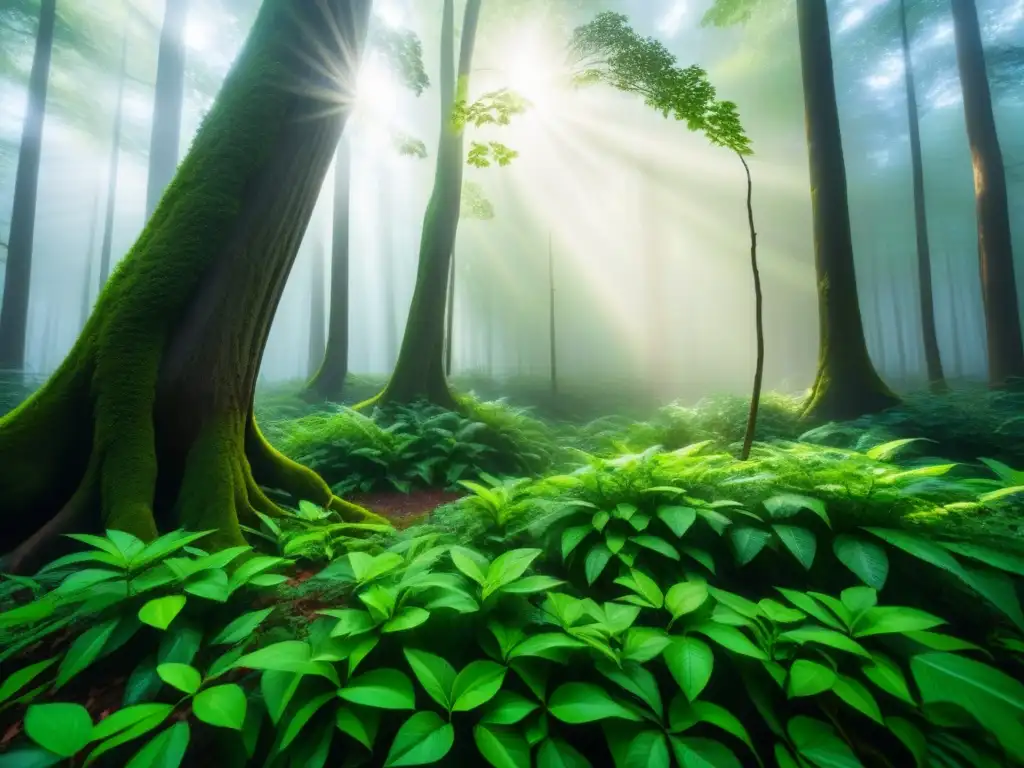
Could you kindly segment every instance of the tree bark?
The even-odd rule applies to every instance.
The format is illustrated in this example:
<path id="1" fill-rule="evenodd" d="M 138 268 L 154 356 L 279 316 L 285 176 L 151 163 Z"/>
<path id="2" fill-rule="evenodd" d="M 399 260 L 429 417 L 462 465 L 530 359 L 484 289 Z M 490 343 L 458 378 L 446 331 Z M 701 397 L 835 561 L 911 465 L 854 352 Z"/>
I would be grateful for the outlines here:
<path id="1" fill-rule="evenodd" d="M 348 371 L 349 337 L 349 233 L 351 166 L 351 151 L 348 138 L 342 137 L 338 144 L 335 163 L 330 305 L 327 340 L 322 363 L 306 388 L 308 394 L 322 400 L 336 400 L 341 397 Z"/>
<path id="2" fill-rule="evenodd" d="M 919 294 L 923 341 L 929 386 L 933 392 L 941 392 L 947 389 L 945 381 L 937 335 L 934 308 L 934 295 L 929 237 L 928 232 L 919 116 L 906 10 L 906 0 L 900 0 L 900 22 L 905 81 L 912 167 Z"/>
<path id="3" fill-rule="evenodd" d="M 311 278 L 309 348 L 308 361 L 308 375 L 311 377 L 315 375 L 324 358 L 326 346 L 325 333 L 326 320 L 325 315 L 324 276 L 324 256 L 321 242 L 316 242 L 312 256 Z"/>
<path id="4" fill-rule="evenodd" d="M 452 374 L 452 368 L 454 335 L 455 289 L 455 261 L 453 252 L 450 258 L 448 282 L 447 286 L 446 309 L 445 350 L 445 375 L 449 378 Z"/>
<path id="5" fill-rule="evenodd" d="M 833 71 L 829 23 L 825 0 L 797 0 L 798 21 L 808 144 L 819 317 L 819 359 L 817 376 L 803 413 L 807 421 L 841 420 L 883 410 L 897 403 L 898 399 L 886 386 L 876 372 L 867 350 L 859 305 L 849 213 L 847 184 Z"/>
<path id="6" fill-rule="evenodd" d="M 56 18 L 56 0 L 42 0 L 33 61 L 29 80 L 28 101 L 22 131 L 8 243 L 4 286 L 0 316 L 0 370 L 22 371 L 24 365 L 40 161 L 47 92 Z"/>
<path id="7" fill-rule="evenodd" d="M 447 408 L 456 408 L 455 398 L 448 385 L 444 370 L 444 345 L 446 290 L 451 258 L 455 244 L 459 220 L 464 159 L 463 131 L 451 120 L 456 99 L 466 99 L 482 0 L 467 0 L 464 13 L 458 70 L 454 69 L 454 0 L 445 0 L 442 20 L 440 89 L 441 95 L 441 125 L 434 185 L 425 215 L 421 238 L 417 277 L 404 334 L 395 369 L 385 389 L 375 400 L 381 402 L 409 402 L 422 399 Z"/>
<path id="8" fill-rule="evenodd" d="M 975 0 L 951 0 L 957 58 L 963 96 L 966 125 L 974 172 L 980 273 L 986 323 L 989 381 L 992 386 L 1003 386 L 1013 379 L 1024 378 L 1024 357 L 1013 256 L 1005 167 L 997 133 L 977 10 Z"/>
<path id="9" fill-rule="evenodd" d="M 130 16 L 126 20 L 126 24 L 122 42 L 120 72 L 109 162 L 107 195 L 103 237 L 100 257 L 99 284 L 102 289 L 109 276 L 112 251 L 112 239 L 118 181 L 123 115 L 123 99 L 126 76 L 127 57 Z"/>
<path id="10" fill-rule="evenodd" d="M 549 230 L 548 241 L 548 267 L 549 289 L 549 382 L 551 395 L 558 395 L 557 345 L 556 328 L 556 311 L 554 269 L 554 257 L 552 239 L 552 234 Z"/>
<path id="11" fill-rule="evenodd" d="M 92 292 L 95 279 L 94 273 L 96 232 L 98 224 L 100 205 L 100 190 L 96 189 L 93 210 L 90 222 L 85 261 L 85 273 L 83 281 L 83 290 L 80 310 L 81 314 L 79 326 L 80 330 L 85 327 L 92 309 Z"/>
<path id="12" fill-rule="evenodd" d="M 159 47 L 149 159 L 149 167 L 147 184 L 146 217 L 148 221 L 156 209 L 165 190 L 174 177 L 179 158 L 184 89 L 186 46 L 185 35 L 190 0 L 165 0 L 165 11 Z"/>
<path id="13" fill-rule="evenodd" d="M 385 354 L 385 369 L 390 371 L 397 361 L 399 338 L 397 311 L 397 292 L 395 262 L 395 253 L 390 215 L 392 202 L 390 184 L 385 168 L 381 168 L 377 180 L 378 192 L 377 218 L 379 243 L 379 259 L 382 281 L 382 306 L 384 318 L 383 328 L 384 342 L 382 346 Z"/>
<path id="14" fill-rule="evenodd" d="M 353 100 L 350 88 L 367 31 L 371 0 L 333 0 L 296 4 L 288 0 L 264 0 L 247 41 L 168 192 L 138 240 L 104 288 L 88 324 L 62 365 L 41 389 L 0 421 L 0 487 L 4 488 L 4 513 L 0 518 L 0 542 L 33 541 L 31 549 L 17 549 L 4 566 L 22 569 L 40 556 L 39 529 L 52 535 L 69 526 L 115 528 L 150 540 L 161 527 L 216 531 L 207 541 L 216 548 L 241 543 L 239 520 L 255 522 L 254 511 L 278 512 L 261 487 L 275 487 L 356 518 L 376 517 L 333 496 L 321 477 L 278 454 L 261 435 L 253 418 L 253 395 L 260 361 L 272 320 Z M 336 101 L 326 105 L 324 94 L 336 94 Z"/>

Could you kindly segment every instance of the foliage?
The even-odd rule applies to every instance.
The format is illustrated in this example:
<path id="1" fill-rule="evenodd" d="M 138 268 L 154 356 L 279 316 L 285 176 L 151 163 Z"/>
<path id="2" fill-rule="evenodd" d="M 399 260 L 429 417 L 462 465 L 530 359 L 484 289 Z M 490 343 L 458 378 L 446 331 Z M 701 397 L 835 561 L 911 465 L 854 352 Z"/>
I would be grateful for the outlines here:
<path id="1" fill-rule="evenodd" d="M 508 88 L 503 88 L 485 93 L 475 100 L 459 99 L 453 109 L 453 124 L 456 130 L 463 130 L 468 124 L 479 128 L 486 125 L 508 126 L 513 116 L 524 113 L 532 104 L 523 96 Z M 480 168 L 488 167 L 495 163 L 502 167 L 508 166 L 519 153 L 501 142 L 493 141 L 483 142 L 471 141 L 467 159 L 469 165 Z"/>
<path id="2" fill-rule="evenodd" d="M 88 565 L 33 601 L 0 615 L 0 626 L 31 627 L 39 607 L 84 587 L 96 562 L 116 573 L 98 584 L 135 583 L 136 596 L 120 591 L 109 609 L 131 617 L 165 650 L 151 665 L 152 696 L 129 701 L 99 722 L 84 706 L 50 698 L 55 683 L 83 657 L 73 654 L 20 664 L 5 676 L 0 697 L 24 713 L 25 737 L 0 763 L 50 765 L 65 757 L 109 751 L 123 765 L 181 765 L 203 748 L 199 734 L 217 731 L 249 764 L 323 766 L 343 759 L 376 765 L 458 764 L 504 766 L 814 766 L 910 765 L 983 766 L 1024 765 L 1024 621 L 1016 592 L 1024 575 L 1024 551 L 1006 541 L 953 536 L 941 518 L 957 513 L 948 499 L 972 494 L 945 464 L 906 470 L 887 461 L 911 443 L 898 441 L 861 454 L 814 446 L 763 447 L 746 463 L 699 445 L 591 460 L 576 471 L 535 482 L 494 482 L 450 514 L 476 520 L 479 535 L 465 536 L 473 525 L 421 525 L 379 540 L 377 549 L 345 553 L 316 578 L 336 586 L 338 597 L 303 624 L 275 624 L 276 605 L 204 616 L 213 626 L 189 624 L 193 597 L 210 600 L 203 583 L 253 578 L 241 556 L 192 554 L 184 590 L 165 560 L 166 586 L 149 591 L 141 551 L 112 532 L 81 559 L 60 565 Z M 89 649 L 93 662 L 118 636 L 104 613 L 83 624 L 70 649 Z M 192 547 L 184 534 L 173 534 L 161 547 Z M 205 629 L 172 643 L 189 625 Z M 511 511 L 526 497 L 546 502 Z M 203 575 L 236 566 L 222 578 Z"/>
<path id="3" fill-rule="evenodd" d="M 641 37 L 631 28 L 625 15 L 605 11 L 574 31 L 570 46 L 576 69 L 574 80 L 579 85 L 602 83 L 621 91 L 643 96 L 646 104 L 664 115 L 686 123 L 689 130 L 702 132 L 712 144 L 726 148 L 743 155 L 751 153 L 750 142 L 742 128 L 734 102 L 716 100 L 716 93 L 703 69 L 695 65 L 684 68 L 677 67 L 676 58 L 658 39 Z"/>
<path id="4" fill-rule="evenodd" d="M 493 205 L 484 194 L 480 185 L 470 181 L 464 181 L 462 185 L 460 217 L 464 219 L 492 220 L 495 215 Z"/>
<path id="5" fill-rule="evenodd" d="M 369 44 L 383 55 L 392 70 L 399 74 L 404 85 L 418 97 L 430 86 L 430 79 L 424 70 L 422 44 L 418 36 L 410 30 L 393 28 L 383 24 L 374 24 L 371 28 Z"/>

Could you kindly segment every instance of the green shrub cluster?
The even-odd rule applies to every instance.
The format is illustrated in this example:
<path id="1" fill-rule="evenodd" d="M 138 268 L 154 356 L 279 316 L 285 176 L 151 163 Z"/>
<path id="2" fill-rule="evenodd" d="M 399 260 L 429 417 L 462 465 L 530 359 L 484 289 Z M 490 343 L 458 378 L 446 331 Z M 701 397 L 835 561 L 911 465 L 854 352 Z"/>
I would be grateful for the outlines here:
<path id="1" fill-rule="evenodd" d="M 216 742 L 237 765 L 491 765 L 501 768 L 582 766 L 720 768 L 751 765 L 815 768 L 919 765 L 978 767 L 1024 765 L 1024 619 L 1019 598 L 1024 576 L 1024 548 L 1006 536 L 964 526 L 964 520 L 986 516 L 1021 490 L 1020 474 L 994 461 L 991 480 L 963 480 L 949 463 L 906 467 L 888 461 L 911 441 L 899 441 L 861 452 L 796 444 L 760 447 L 752 461 L 740 462 L 704 443 L 669 452 L 648 451 L 602 459 L 539 481 L 492 480 L 431 521 L 342 554 L 299 590 L 274 573 L 288 561 L 240 549 L 209 555 L 195 548 L 199 535 L 176 533 L 147 545 L 118 533 L 77 539 L 94 548 L 48 567 L 43 577 L 75 568 L 50 589 L 43 579 L 18 582 L 41 593 L 34 600 L 0 615 L 0 630 L 20 641 L 4 653 L 0 705 L 24 709 L 25 739 L 0 758 L 0 765 L 51 765 L 85 754 L 87 764 L 178 766 Z M 79 704 L 53 701 L 70 678 L 115 652 L 124 659 L 140 656 L 120 709 L 100 720 Z M 67 650 L 12 668 L 10 659 L 63 626 L 74 630 Z"/>

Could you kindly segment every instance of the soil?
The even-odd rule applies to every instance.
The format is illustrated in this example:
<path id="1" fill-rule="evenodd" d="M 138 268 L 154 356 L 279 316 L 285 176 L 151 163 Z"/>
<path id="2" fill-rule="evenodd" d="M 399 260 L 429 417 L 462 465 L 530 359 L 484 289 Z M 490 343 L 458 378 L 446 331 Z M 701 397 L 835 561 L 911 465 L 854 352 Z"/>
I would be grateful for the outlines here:
<path id="1" fill-rule="evenodd" d="M 417 489 L 408 494 L 397 491 L 386 491 L 346 495 L 346 500 L 360 505 L 389 519 L 398 528 L 406 527 L 440 506 L 454 501 L 462 497 L 463 493 L 434 489 Z"/>

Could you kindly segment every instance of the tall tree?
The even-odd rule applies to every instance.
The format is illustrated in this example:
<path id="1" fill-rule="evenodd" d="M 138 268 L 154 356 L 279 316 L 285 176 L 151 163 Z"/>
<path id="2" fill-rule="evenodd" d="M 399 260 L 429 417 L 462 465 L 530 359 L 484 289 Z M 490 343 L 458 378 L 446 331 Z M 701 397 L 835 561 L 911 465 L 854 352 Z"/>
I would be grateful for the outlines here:
<path id="1" fill-rule="evenodd" d="M 549 229 L 548 240 L 549 324 L 549 383 L 551 395 L 558 395 L 557 344 L 556 323 L 556 296 L 554 262 L 554 255 L 551 232 Z"/>
<path id="2" fill-rule="evenodd" d="M 325 271 L 323 247 L 318 240 L 313 247 L 311 268 L 310 303 L 310 324 L 308 354 L 308 375 L 311 377 L 315 375 L 324 357 L 326 342 L 325 336 L 326 314 L 324 287 Z"/>
<path id="3" fill-rule="evenodd" d="M 147 184 L 146 215 L 147 219 L 153 214 L 164 191 L 174 176 L 179 157 L 185 79 L 186 31 L 190 0 L 165 0 L 165 10 L 159 45 L 149 157 L 149 167 Z"/>
<path id="4" fill-rule="evenodd" d="M 318 475 L 286 459 L 267 443 L 254 422 L 252 402 L 258 369 L 272 319 L 353 101 L 352 85 L 366 34 L 371 0 L 329 0 L 297 4 L 289 0 L 264 0 L 246 42 L 169 189 L 129 254 L 110 278 L 82 335 L 48 382 L 0 422 L 0 485 L 4 490 L 4 515 L 0 516 L 0 542 L 23 542 L 4 564 L 5 570 L 27 568 L 56 533 L 93 527 L 121 529 L 150 540 L 162 527 L 217 531 L 208 541 L 218 548 L 242 543 L 239 521 L 256 522 L 255 511 L 280 512 L 260 486 L 276 488 L 363 520 L 372 515 L 336 498 Z"/>
<path id="5" fill-rule="evenodd" d="M 380 268 L 382 295 L 382 308 L 384 317 L 383 330 L 383 348 L 385 360 L 385 370 L 389 369 L 395 364 L 399 340 L 397 295 L 392 210 L 392 193 L 391 184 L 386 167 L 378 168 L 377 187 L 378 263 Z"/>
<path id="6" fill-rule="evenodd" d="M 915 226 L 921 323 L 927 372 L 930 387 L 934 391 L 944 391 L 946 387 L 936 330 L 931 260 L 927 221 L 922 152 L 920 133 L 920 121 L 907 17 L 906 0 L 899 0 L 899 15 L 912 166 Z"/>
<path id="7" fill-rule="evenodd" d="M 34 55 L 29 82 L 28 99 L 22 130 L 8 243 L 3 295 L 0 307 L 0 370 L 21 371 L 24 365 L 39 173 L 47 90 L 54 39 L 56 15 L 56 0 L 41 0 Z"/>
<path id="8" fill-rule="evenodd" d="M 92 214 L 90 218 L 89 232 L 86 249 L 83 288 L 80 311 L 81 315 L 79 329 L 84 328 L 92 309 L 93 297 L 93 286 L 95 282 L 94 266 L 96 261 L 95 257 L 96 233 L 98 225 L 101 195 L 98 187 L 94 197 L 94 204 Z"/>
<path id="9" fill-rule="evenodd" d="M 124 91 L 127 75 L 127 54 L 131 19 L 130 8 L 126 2 L 125 30 L 123 36 L 117 94 L 108 168 L 106 207 L 104 221 L 103 239 L 101 246 L 99 272 L 99 283 L 102 288 L 109 277 L 112 251 L 112 243 L 120 158 L 123 114 Z"/>
<path id="10" fill-rule="evenodd" d="M 1024 379 L 1024 357 L 1014 264 L 1005 166 L 996 127 L 983 45 L 975 0 L 951 0 L 957 60 L 963 96 L 965 119 L 974 172 L 980 272 L 986 322 L 989 381 L 994 386 L 1002 386 L 1012 379 Z"/>

